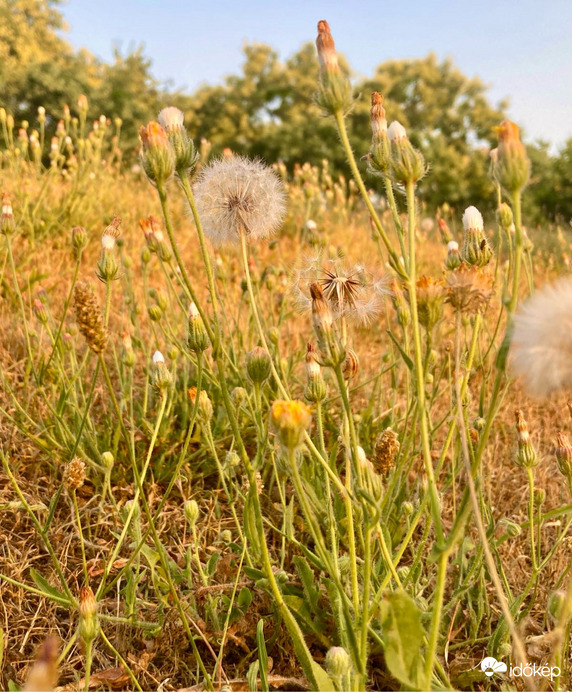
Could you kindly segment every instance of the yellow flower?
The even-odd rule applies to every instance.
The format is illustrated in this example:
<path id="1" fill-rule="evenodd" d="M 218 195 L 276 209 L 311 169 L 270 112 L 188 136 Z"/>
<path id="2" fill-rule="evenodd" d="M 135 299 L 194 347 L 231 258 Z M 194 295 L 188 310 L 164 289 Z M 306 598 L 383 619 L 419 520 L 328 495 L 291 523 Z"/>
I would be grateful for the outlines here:
<path id="1" fill-rule="evenodd" d="M 271 410 L 271 421 L 272 425 L 275 429 L 281 444 L 285 448 L 291 450 L 295 449 L 301 445 L 305 431 L 309 427 L 311 419 L 311 413 L 309 407 L 301 401 L 293 400 L 278 400 L 273 403 Z"/>

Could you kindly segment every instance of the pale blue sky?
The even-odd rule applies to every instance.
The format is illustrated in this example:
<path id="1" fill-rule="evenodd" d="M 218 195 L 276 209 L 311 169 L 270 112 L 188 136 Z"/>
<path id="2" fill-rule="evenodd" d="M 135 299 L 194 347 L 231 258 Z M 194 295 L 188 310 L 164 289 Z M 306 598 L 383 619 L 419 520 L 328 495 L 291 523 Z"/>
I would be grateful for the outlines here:
<path id="1" fill-rule="evenodd" d="M 238 71 L 241 60 L 241 47 L 246 40 L 271 44 L 284 59 L 297 50 L 304 42 L 315 38 L 317 20 L 328 19 L 338 50 L 344 52 L 356 74 L 371 76 L 376 65 L 390 58 L 424 57 L 431 49 L 441 57 L 450 55 L 465 74 L 478 77 L 491 86 L 488 97 L 495 103 L 506 96 L 510 98 L 509 116 L 523 126 L 527 139 L 544 138 L 559 146 L 572 135 L 572 0 L 455 0 L 396 1 L 378 0 L 351 1 L 285 0 L 281 2 L 257 0 L 222 0 L 207 2 L 192 0 L 69 0 L 61 8 L 70 28 L 67 37 L 75 47 L 84 46 L 101 58 L 110 60 L 114 43 L 124 51 L 142 42 L 153 63 L 152 72 L 162 81 L 171 79 L 175 86 L 192 89 L 202 82 L 218 83 L 223 76 Z"/>

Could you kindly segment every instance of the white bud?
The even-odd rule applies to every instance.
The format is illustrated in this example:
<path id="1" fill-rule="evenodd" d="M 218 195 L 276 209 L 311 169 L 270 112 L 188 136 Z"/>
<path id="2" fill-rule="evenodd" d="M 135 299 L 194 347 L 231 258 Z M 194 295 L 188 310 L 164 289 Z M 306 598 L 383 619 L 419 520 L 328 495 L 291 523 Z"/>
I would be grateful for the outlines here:
<path id="1" fill-rule="evenodd" d="M 393 121 L 389 126 L 387 132 L 388 137 L 390 141 L 398 141 L 407 138 L 407 134 L 405 128 L 397 121 Z"/>
<path id="2" fill-rule="evenodd" d="M 113 250 L 116 244 L 116 240 L 114 236 L 103 233 L 101 240 L 102 248 L 105 250 Z"/>
<path id="3" fill-rule="evenodd" d="M 465 230 L 473 230 L 482 231 L 484 228 L 483 218 L 481 214 L 476 207 L 470 205 L 465 211 L 462 218 L 463 226 Z"/>
<path id="4" fill-rule="evenodd" d="M 448 252 L 454 252 L 459 250 L 459 245 L 457 241 L 452 240 L 448 242 L 447 247 Z"/>
<path id="5" fill-rule="evenodd" d="M 167 130 L 171 129 L 182 128 L 184 121 L 184 114 L 177 107 L 166 107 L 159 112 L 158 119 L 159 123 Z"/>
<path id="6" fill-rule="evenodd" d="M 157 350 L 153 355 L 152 359 L 154 364 L 157 365 L 161 363 L 164 365 L 165 361 L 164 357 L 161 352 Z"/>

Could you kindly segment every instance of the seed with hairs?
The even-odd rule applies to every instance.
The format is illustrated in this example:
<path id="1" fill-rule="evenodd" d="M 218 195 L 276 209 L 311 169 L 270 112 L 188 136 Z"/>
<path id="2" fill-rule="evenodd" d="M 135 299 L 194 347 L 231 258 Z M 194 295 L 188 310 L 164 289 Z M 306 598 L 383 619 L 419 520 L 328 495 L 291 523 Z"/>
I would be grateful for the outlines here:
<path id="1" fill-rule="evenodd" d="M 86 341 L 89 347 L 94 353 L 98 354 L 102 353 L 105 348 L 108 338 L 108 334 L 104 326 L 102 317 L 97 300 L 90 285 L 84 282 L 78 282 L 74 288 L 74 308 L 79 329 Z"/>

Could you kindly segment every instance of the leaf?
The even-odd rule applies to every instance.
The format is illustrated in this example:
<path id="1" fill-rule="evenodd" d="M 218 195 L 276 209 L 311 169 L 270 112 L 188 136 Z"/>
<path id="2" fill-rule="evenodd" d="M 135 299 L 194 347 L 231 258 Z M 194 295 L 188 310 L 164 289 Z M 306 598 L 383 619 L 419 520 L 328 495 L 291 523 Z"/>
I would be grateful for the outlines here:
<path id="1" fill-rule="evenodd" d="M 413 363 L 410 357 L 409 357 L 390 330 L 385 330 L 399 351 L 401 355 L 403 360 L 410 371 L 413 371 Z"/>
<path id="2" fill-rule="evenodd" d="M 260 674 L 261 688 L 261 692 L 269 692 L 268 669 L 268 659 L 264 636 L 264 622 L 262 619 L 258 621 L 257 628 L 256 637 L 258 652 L 258 659 L 260 666 L 259 670 Z"/>
<path id="3" fill-rule="evenodd" d="M 243 587 L 240 591 L 237 598 L 237 605 L 242 611 L 246 611 L 250 605 L 252 601 L 252 593 L 247 587 Z"/>
<path id="4" fill-rule="evenodd" d="M 215 573 L 218 560 L 219 560 L 220 554 L 218 553 L 213 553 L 207 562 L 205 568 L 205 573 L 207 576 L 211 576 Z"/>
<path id="5" fill-rule="evenodd" d="M 404 685 L 414 689 L 420 689 L 423 663 L 422 651 L 425 633 L 421 621 L 421 612 L 413 599 L 403 592 L 394 592 L 386 595 L 381 604 L 383 637 L 385 648 L 385 656 L 386 664 L 391 674 Z"/>
<path id="6" fill-rule="evenodd" d="M 306 561 L 302 556 L 295 556 L 293 559 L 302 582 L 304 593 L 309 603 L 311 610 L 314 612 L 318 611 L 319 592 L 314 583 L 314 573 Z"/>
<path id="7" fill-rule="evenodd" d="M 39 590 L 43 592 L 45 596 L 62 604 L 69 606 L 70 602 L 66 596 L 56 588 L 49 584 L 49 582 L 39 573 L 34 568 L 30 568 L 30 575 Z"/>
<path id="8" fill-rule="evenodd" d="M 258 679 L 259 665 L 259 661 L 254 661 L 249 667 L 247 674 L 247 678 L 249 687 L 249 692 L 258 692 Z"/>

